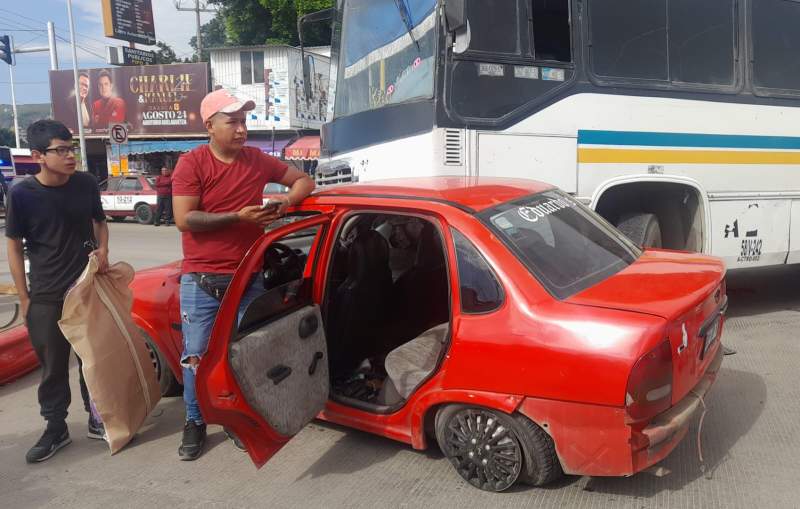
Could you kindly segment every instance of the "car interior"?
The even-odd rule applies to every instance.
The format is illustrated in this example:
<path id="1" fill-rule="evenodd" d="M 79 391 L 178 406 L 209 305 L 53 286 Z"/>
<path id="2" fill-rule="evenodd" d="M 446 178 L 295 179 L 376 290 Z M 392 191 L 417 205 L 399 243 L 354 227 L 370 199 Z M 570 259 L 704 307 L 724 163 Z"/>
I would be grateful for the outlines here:
<path id="1" fill-rule="evenodd" d="M 326 289 L 320 315 L 327 343 L 328 360 L 325 372 L 329 376 L 330 398 L 344 404 L 377 413 L 387 413 L 401 406 L 426 379 L 433 375 L 446 350 L 450 328 L 450 305 L 447 264 L 442 236 L 434 223 L 420 216 L 395 214 L 359 213 L 346 219 L 336 235 L 335 250 L 328 268 Z M 266 250 L 264 257 L 264 284 L 267 292 L 249 305 L 239 325 L 238 339 L 244 344 L 263 334 L 264 324 L 272 324 L 310 303 L 310 281 L 302 279 L 308 253 L 320 227 L 314 227 L 280 239 Z M 232 342 L 231 356 L 245 357 L 241 347 Z M 248 400 L 261 399 L 259 394 L 246 395 Z M 304 327 L 301 317 L 294 326 Z M 306 319 L 314 320 L 306 310 Z"/>

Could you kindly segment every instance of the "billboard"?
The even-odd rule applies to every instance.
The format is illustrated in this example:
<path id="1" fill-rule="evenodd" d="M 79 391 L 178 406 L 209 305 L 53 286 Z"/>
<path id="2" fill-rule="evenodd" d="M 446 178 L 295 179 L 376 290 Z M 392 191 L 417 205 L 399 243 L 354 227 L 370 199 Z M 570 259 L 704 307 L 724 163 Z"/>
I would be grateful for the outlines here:
<path id="1" fill-rule="evenodd" d="M 87 136 L 108 137 L 109 123 L 128 123 L 130 135 L 206 134 L 199 112 L 201 100 L 208 92 L 208 73 L 206 64 L 200 63 L 90 69 L 79 71 L 79 95 L 81 103 L 81 121 Z M 50 71 L 50 85 L 53 116 L 74 132 L 78 131 L 73 70 Z"/>
<path id="2" fill-rule="evenodd" d="M 103 14 L 104 34 L 107 37 L 148 45 L 156 45 L 153 11 L 151 0 L 101 0 Z"/>

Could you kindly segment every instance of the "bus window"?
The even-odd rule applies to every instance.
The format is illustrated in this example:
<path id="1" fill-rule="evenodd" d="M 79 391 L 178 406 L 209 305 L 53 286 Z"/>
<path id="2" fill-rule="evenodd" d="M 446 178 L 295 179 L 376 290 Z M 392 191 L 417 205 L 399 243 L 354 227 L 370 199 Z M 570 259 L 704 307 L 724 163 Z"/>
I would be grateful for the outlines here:
<path id="1" fill-rule="evenodd" d="M 753 77 L 756 87 L 789 90 L 800 90 L 800 66 L 797 65 L 798 51 L 800 47 L 800 31 L 797 26 L 800 22 L 800 3 L 781 0 L 753 0 L 752 11 Z"/>
<path id="2" fill-rule="evenodd" d="M 718 0 L 702 2 L 691 0 L 642 0 L 638 2 L 623 0 L 592 0 L 590 7 L 590 18 L 592 69 L 594 75 L 613 78 L 654 80 L 665 82 L 721 86 L 733 86 L 735 73 L 735 35 L 734 0 Z"/>
<path id="3" fill-rule="evenodd" d="M 514 0 L 505 0 L 490 2 L 483 0 L 468 0 L 466 6 L 467 17 L 470 29 L 470 36 L 469 51 L 479 51 L 497 54 L 509 54 L 516 55 L 520 53 L 518 1 Z"/>
<path id="4" fill-rule="evenodd" d="M 571 35 L 569 0 L 532 0 L 533 33 L 534 43 L 534 58 L 538 61 L 548 61 L 571 62 Z"/>

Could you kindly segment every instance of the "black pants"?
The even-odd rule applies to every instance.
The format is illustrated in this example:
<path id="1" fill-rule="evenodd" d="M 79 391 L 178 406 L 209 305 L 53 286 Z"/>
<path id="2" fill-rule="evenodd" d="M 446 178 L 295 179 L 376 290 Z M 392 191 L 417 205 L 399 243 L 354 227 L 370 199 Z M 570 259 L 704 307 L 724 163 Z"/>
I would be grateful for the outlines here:
<path id="1" fill-rule="evenodd" d="M 168 223 L 173 221 L 172 196 L 157 196 L 157 207 L 154 222 L 155 225 L 160 225 L 162 217 L 166 212 L 166 217 L 164 220 L 164 222 Z"/>
<path id="2" fill-rule="evenodd" d="M 51 303 L 31 302 L 26 319 L 31 342 L 42 366 L 42 377 L 38 390 L 38 397 L 41 415 L 48 421 L 61 422 L 66 419 L 71 399 L 69 380 L 69 358 L 72 347 L 61 332 L 57 323 L 61 316 L 63 303 Z M 79 358 L 80 388 L 85 410 L 90 411 L 88 391 L 84 379 Z"/>

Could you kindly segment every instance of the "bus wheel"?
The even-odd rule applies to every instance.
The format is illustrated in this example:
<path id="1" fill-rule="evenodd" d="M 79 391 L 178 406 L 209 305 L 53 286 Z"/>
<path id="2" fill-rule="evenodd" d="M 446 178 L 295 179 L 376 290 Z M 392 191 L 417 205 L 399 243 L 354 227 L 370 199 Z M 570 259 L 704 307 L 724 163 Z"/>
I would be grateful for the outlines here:
<path id="1" fill-rule="evenodd" d="M 634 213 L 622 215 L 616 226 L 624 234 L 628 237 L 635 243 L 643 247 L 649 247 L 658 248 L 662 247 L 662 240 L 660 224 L 656 215 L 649 213 Z"/>
<path id="2" fill-rule="evenodd" d="M 137 205 L 135 209 L 135 216 L 137 221 L 141 224 L 152 224 L 154 215 L 152 210 L 150 206 L 146 203 L 142 203 Z"/>

